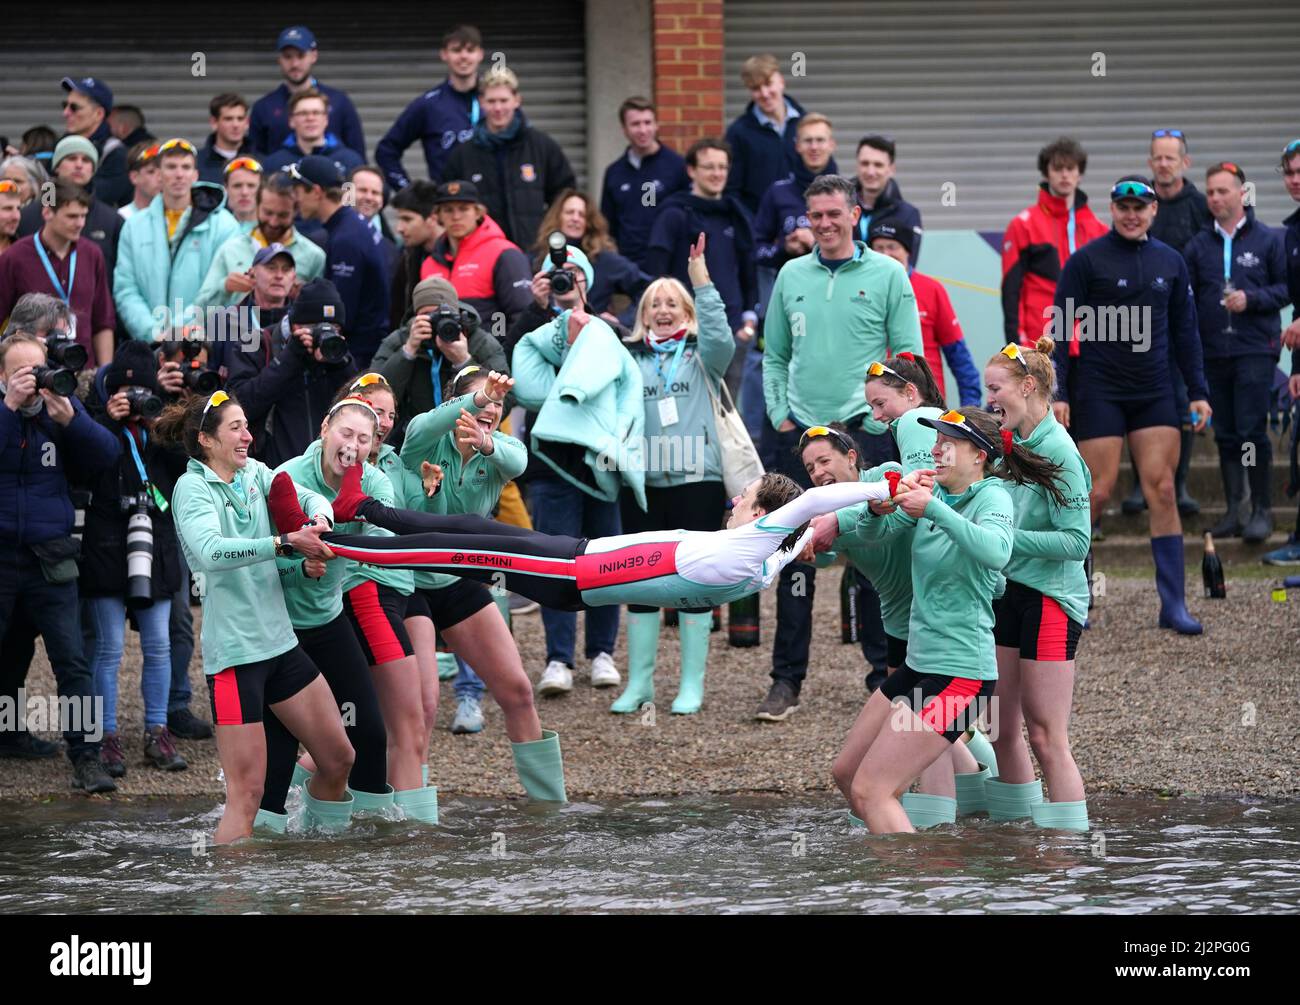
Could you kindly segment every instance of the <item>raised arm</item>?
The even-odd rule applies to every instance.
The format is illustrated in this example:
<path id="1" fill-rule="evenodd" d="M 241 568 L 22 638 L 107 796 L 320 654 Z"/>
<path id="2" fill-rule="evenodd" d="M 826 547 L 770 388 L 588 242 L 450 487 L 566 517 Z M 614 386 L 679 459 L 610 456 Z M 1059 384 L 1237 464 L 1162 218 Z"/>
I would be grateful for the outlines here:
<path id="1" fill-rule="evenodd" d="M 758 522 L 764 529 L 776 530 L 782 528 L 792 530 L 814 517 L 846 507 L 875 500 L 884 500 L 891 496 L 890 484 L 885 481 L 873 482 L 846 482 L 811 488 L 784 505 L 760 518 Z"/>

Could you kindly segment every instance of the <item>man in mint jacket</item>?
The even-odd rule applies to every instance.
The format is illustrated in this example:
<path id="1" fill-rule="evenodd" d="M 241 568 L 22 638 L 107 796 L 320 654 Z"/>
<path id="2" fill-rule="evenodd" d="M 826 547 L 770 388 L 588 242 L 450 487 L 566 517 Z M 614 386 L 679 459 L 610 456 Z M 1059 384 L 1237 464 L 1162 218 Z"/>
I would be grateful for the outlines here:
<path id="1" fill-rule="evenodd" d="M 864 391 L 868 363 L 905 351 L 923 356 L 921 327 L 913 293 L 904 267 L 853 239 L 860 210 L 852 180 L 829 174 L 814 179 L 805 192 L 807 214 L 817 245 L 810 254 L 788 261 L 778 273 L 765 317 L 763 383 L 768 418 L 775 432 L 777 469 L 807 488 L 811 483 L 795 451 L 804 428 L 840 420 L 849 428 L 867 467 L 899 459 L 885 425 L 873 421 Z M 779 722 L 798 708 L 798 697 L 807 668 L 815 587 L 815 566 L 791 563 L 783 571 L 777 595 L 777 625 L 773 649 L 773 685 L 755 717 Z M 858 576 L 859 602 L 866 624 L 880 625 L 879 597 L 867 581 Z M 885 666 L 885 641 L 882 629 L 866 649 L 874 654 L 873 665 Z"/>
<path id="2" fill-rule="evenodd" d="M 221 246 L 241 231 L 238 223 L 225 206 L 226 191 L 220 186 L 197 181 L 196 149 L 183 139 L 163 142 L 159 156 L 163 181 L 162 191 L 146 209 L 133 215 L 122 228 L 113 280 L 113 291 L 118 317 L 132 338 L 151 341 L 179 326 L 193 323 L 198 295 L 209 269 Z"/>

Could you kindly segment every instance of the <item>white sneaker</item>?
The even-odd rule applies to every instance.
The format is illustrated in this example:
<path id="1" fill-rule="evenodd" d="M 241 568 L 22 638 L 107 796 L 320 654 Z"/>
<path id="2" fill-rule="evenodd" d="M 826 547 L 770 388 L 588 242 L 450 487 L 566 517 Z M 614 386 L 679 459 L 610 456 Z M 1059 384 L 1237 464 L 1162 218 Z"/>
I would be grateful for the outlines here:
<path id="1" fill-rule="evenodd" d="M 538 695 L 547 696 L 569 693 L 572 689 L 572 673 L 566 664 L 560 661 L 551 661 L 547 665 L 538 684 Z"/>
<path id="2" fill-rule="evenodd" d="M 621 676 L 610 654 L 601 651 L 592 661 L 590 671 L 592 686 L 597 688 L 614 687 L 621 684 Z"/>

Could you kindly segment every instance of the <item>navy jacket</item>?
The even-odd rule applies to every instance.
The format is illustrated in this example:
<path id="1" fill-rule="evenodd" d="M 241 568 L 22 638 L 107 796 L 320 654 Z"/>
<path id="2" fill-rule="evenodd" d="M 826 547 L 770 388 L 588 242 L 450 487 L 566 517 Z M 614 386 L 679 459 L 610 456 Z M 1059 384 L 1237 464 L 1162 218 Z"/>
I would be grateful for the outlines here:
<path id="1" fill-rule="evenodd" d="M 401 113 L 379 142 L 375 151 L 375 162 L 384 172 L 391 188 L 399 190 L 409 185 L 411 180 L 402 167 L 402 157 L 407 148 L 418 139 L 422 143 L 429 179 L 435 182 L 441 181 L 446 160 L 457 145 L 470 139 L 478 116 L 478 103 L 474 92 L 462 93 L 453 88 L 449 79 L 412 100 Z"/>
<path id="2" fill-rule="evenodd" d="M 517 111 L 518 131 L 512 140 L 499 147 L 488 142 L 485 123 L 478 125 L 475 137 L 457 147 L 448 158 L 444 170 L 446 178 L 472 181 L 477 187 L 490 216 L 498 223 L 508 239 L 522 248 L 532 247 L 537 239 L 539 227 L 549 205 L 562 189 L 578 187 L 574 172 L 561 147 L 552 137 L 530 126 L 521 111 Z"/>
<path id="3" fill-rule="evenodd" d="M 1195 298 L 1205 360 L 1264 354 L 1277 361 L 1280 354 L 1280 311 L 1290 300 L 1287 290 L 1285 254 L 1281 235 L 1256 221 L 1253 208 L 1247 207 L 1245 222 L 1232 241 L 1230 274 L 1234 286 L 1246 293 L 1246 311 L 1231 316 L 1220 303 L 1224 282 L 1224 239 L 1212 223 L 1194 236 L 1183 250 Z M 1224 334 L 1230 319 L 1234 334 Z"/>
<path id="4" fill-rule="evenodd" d="M 1194 298 L 1190 287 L 1187 266 L 1179 252 L 1157 240 L 1131 241 L 1112 231 L 1080 247 L 1066 262 L 1057 285 L 1054 305 L 1065 323 L 1052 329 L 1057 341 L 1055 356 L 1060 399 L 1084 405 L 1091 399 L 1140 400 L 1172 395 L 1171 356 L 1183 375 L 1191 400 L 1209 400 Z M 1150 308 L 1150 323 L 1137 337 L 1130 319 L 1130 340 L 1098 338 L 1099 326 L 1094 319 L 1090 338 L 1079 338 L 1077 357 L 1068 352 L 1075 337 L 1068 308 L 1092 307 L 1094 313 L 1104 307 Z"/>
<path id="5" fill-rule="evenodd" d="M 779 269 L 790 257 L 785 251 L 784 241 L 795 229 L 811 227 L 806 215 L 804 192 L 816 176 L 801 161 L 798 168 L 772 184 L 763 196 L 754 220 L 754 232 L 756 244 L 756 257 L 758 265 Z M 838 174 L 838 167 L 832 157 L 822 174 Z"/>
<path id="6" fill-rule="evenodd" d="M 248 139 L 255 149 L 269 152 L 278 150 L 291 132 L 288 116 L 288 101 L 290 97 L 288 85 L 282 82 L 279 86 L 256 101 L 251 111 Z M 363 156 L 366 150 L 364 135 L 360 119 L 350 98 L 344 91 L 323 84 L 313 79 L 312 86 L 328 98 L 330 108 L 328 130 L 344 146 Z"/>
<path id="7" fill-rule="evenodd" d="M 656 153 L 642 160 L 639 168 L 632 165 L 627 152 L 607 167 L 604 177 L 600 206 L 621 254 L 639 266 L 643 266 L 651 231 L 658 214 L 658 208 L 668 196 L 689 189 L 690 184 L 683 157 L 663 144 Z M 647 185 L 654 185 L 655 197 L 646 205 Z"/>
<path id="8" fill-rule="evenodd" d="M 1300 210 L 1297 210 L 1283 221 L 1285 229 L 1284 242 L 1288 296 L 1293 306 L 1293 319 L 1300 319 Z M 1300 357 L 1298 352 L 1295 357 Z"/>
<path id="9" fill-rule="evenodd" d="M 364 163 L 360 154 L 341 143 L 335 135 L 327 132 L 322 143 L 310 151 L 304 151 L 295 141 L 291 132 L 280 145 L 263 160 L 264 171 L 268 174 L 285 169 L 309 154 L 325 156 L 335 161 L 345 174 L 354 168 Z"/>
<path id="10" fill-rule="evenodd" d="M 134 190 L 128 177 L 126 157 L 129 147 L 122 141 L 112 135 L 106 116 L 99 128 L 89 138 L 99 152 L 99 162 L 93 177 L 93 186 L 97 198 L 115 208 L 120 207 L 133 200 Z"/>
<path id="11" fill-rule="evenodd" d="M 794 147 L 798 117 L 787 117 L 781 134 L 759 122 L 754 114 L 755 104 L 751 101 L 743 112 L 728 128 L 725 137 L 733 152 L 725 194 L 736 196 L 751 216 L 756 213 L 763 195 L 773 183 L 794 171 L 801 161 Z M 801 117 L 806 110 L 787 94 L 785 99 Z"/>
<path id="12" fill-rule="evenodd" d="M 920 255 L 923 232 L 921 213 L 914 205 L 904 200 L 896 180 L 891 178 L 882 192 L 871 211 L 863 210 L 855 237 L 865 243 L 871 227 L 875 224 L 888 222 L 897 228 L 911 229 L 914 235 L 909 264 L 915 268 Z"/>
<path id="13" fill-rule="evenodd" d="M 1184 180 L 1183 188 L 1170 200 L 1158 199 L 1158 208 L 1156 217 L 1149 231 L 1149 236 L 1169 245 L 1182 253 L 1190 240 L 1199 232 L 1213 222 L 1205 197 L 1190 181 Z"/>
<path id="14" fill-rule="evenodd" d="M 701 231 L 707 235 L 705 255 L 709 273 L 726 307 L 729 323 L 733 331 L 741 327 L 743 312 L 756 312 L 758 297 L 752 228 L 748 214 L 738 200 L 726 195 L 719 199 L 707 199 L 683 192 L 670 197 L 663 205 L 652 232 L 644 269 L 651 276 L 671 275 L 691 289 L 687 267 L 689 249 Z"/>
<path id="15" fill-rule="evenodd" d="M 70 535 L 75 511 L 68 492 L 69 470 L 89 474 L 116 466 L 122 447 L 112 434 L 92 419 L 76 396 L 72 398 L 74 417 L 65 428 L 52 420 L 45 408 L 29 419 L 0 402 L 0 546 L 10 551 L 18 545 L 38 544 Z"/>
<path id="16" fill-rule="evenodd" d="M 328 241 L 325 275 L 337 288 L 345 307 L 345 331 L 351 351 L 359 366 L 366 366 L 388 331 L 389 291 L 388 260 L 382 236 L 365 222 L 355 209 L 343 205 L 325 223 Z"/>
<path id="17" fill-rule="evenodd" d="M 320 434 L 320 426 L 336 393 L 343 384 L 358 374 L 358 366 L 351 353 L 335 364 L 318 362 L 304 351 L 297 339 L 288 335 L 284 322 L 262 329 L 257 344 L 228 354 L 229 374 L 226 388 L 241 402 L 254 438 L 252 449 L 254 456 L 272 468 L 302 453 Z"/>
<path id="18" fill-rule="evenodd" d="M 225 181 L 225 169 L 229 160 L 217 152 L 214 147 L 216 136 L 215 132 L 210 134 L 198 154 L 197 163 L 199 174 L 199 180 L 224 185 Z M 250 138 L 246 136 L 235 157 L 250 156 L 264 162 L 264 157 L 252 144 Z"/>
<path id="19" fill-rule="evenodd" d="M 607 251 L 597 255 L 593 261 L 594 281 L 587 295 L 588 306 L 597 313 L 607 311 L 615 294 L 625 294 L 630 300 L 629 306 L 620 316 L 620 320 L 630 327 L 642 294 L 653 278 L 645 273 L 633 262 L 619 253 Z"/>

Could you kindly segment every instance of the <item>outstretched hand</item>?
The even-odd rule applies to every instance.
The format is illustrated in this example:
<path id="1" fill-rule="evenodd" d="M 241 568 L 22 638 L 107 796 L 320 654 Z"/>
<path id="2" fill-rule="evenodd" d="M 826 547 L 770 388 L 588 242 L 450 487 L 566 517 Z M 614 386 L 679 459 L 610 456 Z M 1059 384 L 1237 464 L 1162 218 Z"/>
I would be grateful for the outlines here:
<path id="1" fill-rule="evenodd" d="M 484 406 L 488 402 L 503 403 L 506 397 L 515 385 L 515 380 L 507 374 L 496 371 L 490 371 L 485 385 L 482 390 L 485 399 Z"/>
<path id="2" fill-rule="evenodd" d="M 698 288 L 711 282 L 705 257 L 706 234 L 702 231 L 696 240 L 690 247 L 688 255 L 688 276 L 693 287 Z"/>
<path id="3" fill-rule="evenodd" d="M 583 306 L 578 306 L 571 310 L 568 320 L 568 344 L 572 345 L 582 330 L 592 319 Z"/>
<path id="4" fill-rule="evenodd" d="M 833 512 L 814 517 L 810 524 L 814 532 L 810 547 L 814 553 L 823 553 L 829 551 L 839 533 L 838 515 Z"/>
<path id="5" fill-rule="evenodd" d="M 426 496 L 432 498 L 439 490 L 444 476 L 444 472 L 440 465 L 434 464 L 424 460 L 421 464 L 421 480 Z"/>

